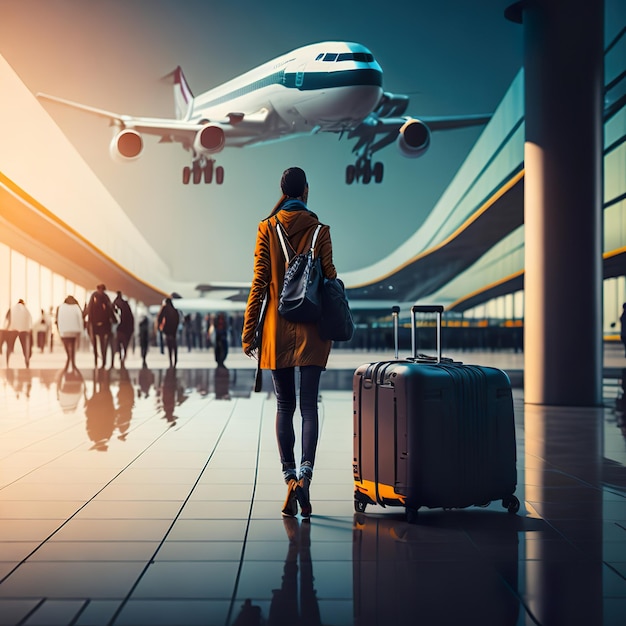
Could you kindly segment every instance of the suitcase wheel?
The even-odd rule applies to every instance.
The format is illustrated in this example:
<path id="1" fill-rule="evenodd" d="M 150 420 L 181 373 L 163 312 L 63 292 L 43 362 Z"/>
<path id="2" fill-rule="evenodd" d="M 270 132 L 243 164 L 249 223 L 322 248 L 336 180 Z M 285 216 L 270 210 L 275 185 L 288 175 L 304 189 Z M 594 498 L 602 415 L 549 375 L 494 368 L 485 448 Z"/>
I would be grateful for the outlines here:
<path id="1" fill-rule="evenodd" d="M 365 513 L 365 507 L 367 506 L 367 502 L 363 502 L 363 500 L 355 500 L 354 503 L 354 510 L 358 513 Z"/>
<path id="2" fill-rule="evenodd" d="M 367 505 L 367 503 L 361 500 L 355 498 L 354 503 L 355 512 L 364 513 Z"/>
<path id="3" fill-rule="evenodd" d="M 373 503 L 373 501 L 367 496 L 363 494 L 357 490 L 355 490 L 354 499 L 354 508 L 357 513 L 364 513 L 368 503 Z"/>
<path id="4" fill-rule="evenodd" d="M 515 514 L 519 511 L 520 505 L 520 500 L 514 495 L 512 495 L 507 497 L 502 500 L 502 506 L 507 509 L 510 514 Z"/>

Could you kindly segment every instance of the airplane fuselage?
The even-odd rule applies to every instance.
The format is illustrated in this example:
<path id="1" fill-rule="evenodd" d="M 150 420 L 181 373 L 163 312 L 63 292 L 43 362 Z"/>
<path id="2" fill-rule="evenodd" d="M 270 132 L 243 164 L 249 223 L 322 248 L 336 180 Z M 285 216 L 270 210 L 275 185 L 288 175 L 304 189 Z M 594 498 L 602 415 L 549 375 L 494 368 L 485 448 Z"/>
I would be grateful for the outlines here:
<path id="1" fill-rule="evenodd" d="M 248 119 L 254 119 L 255 113 L 264 118 L 261 132 L 251 138 L 246 122 L 242 126 L 241 136 L 238 141 L 236 124 L 230 134 L 229 145 L 247 145 L 298 134 L 308 134 L 314 132 L 339 132 L 354 128 L 376 107 L 382 96 L 382 69 L 367 48 L 359 44 L 344 42 L 324 42 L 303 47 L 270 61 L 194 98 L 186 119 L 198 123 L 204 120 L 223 119 L 239 111 L 246 112 Z"/>

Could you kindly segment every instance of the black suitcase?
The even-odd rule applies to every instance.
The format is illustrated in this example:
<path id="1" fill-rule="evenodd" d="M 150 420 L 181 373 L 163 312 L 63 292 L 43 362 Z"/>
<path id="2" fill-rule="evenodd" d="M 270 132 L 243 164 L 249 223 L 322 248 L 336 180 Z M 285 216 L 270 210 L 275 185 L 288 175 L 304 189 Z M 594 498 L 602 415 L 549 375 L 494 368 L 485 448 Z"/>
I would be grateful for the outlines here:
<path id="1" fill-rule="evenodd" d="M 368 504 L 405 507 L 408 521 L 415 522 L 419 507 L 461 508 L 474 505 L 483 506 L 498 498 L 509 512 L 516 513 L 521 505 L 514 494 L 517 482 L 515 429 L 511 386 L 507 374 L 496 368 L 464 364 L 441 358 L 441 306 L 413 306 L 412 311 L 412 338 L 413 358 L 399 361 L 397 342 L 398 306 L 393 310 L 396 353 L 394 360 L 364 364 L 355 371 L 353 379 L 354 457 L 353 462 L 355 511 L 364 512 Z M 437 357 L 427 357 L 417 354 L 415 327 L 417 312 L 437 313 Z"/>

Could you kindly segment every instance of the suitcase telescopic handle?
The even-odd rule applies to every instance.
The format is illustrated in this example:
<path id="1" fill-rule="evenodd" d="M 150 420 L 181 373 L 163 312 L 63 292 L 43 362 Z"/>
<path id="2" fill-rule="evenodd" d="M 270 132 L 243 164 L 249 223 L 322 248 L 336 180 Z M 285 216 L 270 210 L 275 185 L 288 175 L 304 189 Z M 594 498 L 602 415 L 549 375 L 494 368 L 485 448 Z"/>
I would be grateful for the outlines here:
<path id="1" fill-rule="evenodd" d="M 394 332 L 394 356 L 395 360 L 399 360 L 399 320 L 400 306 L 393 306 L 392 309 L 393 326 Z"/>
<path id="2" fill-rule="evenodd" d="M 416 333 L 417 319 L 416 313 L 436 313 L 436 347 L 437 353 L 436 362 L 440 364 L 442 355 L 441 344 L 441 337 L 442 315 L 445 308 L 441 305 L 414 305 L 411 309 L 412 320 L 411 337 L 413 358 L 418 359 Z"/>

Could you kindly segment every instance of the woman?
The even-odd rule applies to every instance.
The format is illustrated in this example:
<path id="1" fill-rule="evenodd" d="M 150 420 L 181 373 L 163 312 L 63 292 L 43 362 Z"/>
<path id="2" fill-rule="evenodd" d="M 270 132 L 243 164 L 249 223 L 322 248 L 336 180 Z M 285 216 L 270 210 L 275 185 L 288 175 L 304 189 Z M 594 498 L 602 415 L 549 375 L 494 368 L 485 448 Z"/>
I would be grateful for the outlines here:
<path id="1" fill-rule="evenodd" d="M 84 327 L 83 312 L 78 302 L 72 295 L 68 295 L 57 311 L 56 322 L 60 338 L 65 349 L 67 358 L 64 370 L 68 370 L 70 363 L 73 370 L 76 371 L 75 354 L 76 356 L 76 343 L 83 331 Z"/>
<path id="2" fill-rule="evenodd" d="M 26 368 L 29 368 L 29 364 L 32 353 L 32 316 L 25 304 L 24 300 L 20 298 L 16 304 L 7 312 L 6 320 L 7 334 L 7 345 L 6 364 L 8 369 L 9 364 L 9 360 L 15 344 L 15 340 L 19 338 L 25 361 Z"/>
<path id="3" fill-rule="evenodd" d="M 291 323 L 278 314 L 278 302 L 285 272 L 285 261 L 276 230 L 278 221 L 285 231 L 291 245 L 297 253 L 308 251 L 316 227 L 320 224 L 318 217 L 307 208 L 308 184 L 303 170 L 294 166 L 283 173 L 281 181 L 283 196 L 270 216 L 259 223 L 254 256 L 254 274 L 245 314 L 242 336 L 243 351 L 249 356 L 257 356 L 260 368 L 271 370 L 277 402 L 276 433 L 284 480 L 288 486 L 287 496 L 282 513 L 286 516 L 296 516 L 299 504 L 303 518 L 309 519 L 312 509 L 310 501 L 309 486 L 312 479 L 318 435 L 318 410 L 317 403 L 320 376 L 327 363 L 332 342 L 320 338 L 317 323 Z M 329 226 L 323 226 L 318 236 L 315 253 L 320 259 L 324 276 L 331 279 L 336 277 Z M 295 437 L 293 422 L 296 405 L 295 367 L 300 372 L 300 409 L 302 420 L 302 456 L 297 469 L 294 453 Z M 267 292 L 267 306 L 263 325 L 260 354 L 256 354 L 254 339 L 263 299 Z"/>

